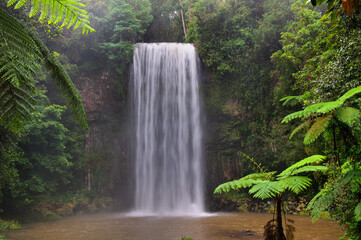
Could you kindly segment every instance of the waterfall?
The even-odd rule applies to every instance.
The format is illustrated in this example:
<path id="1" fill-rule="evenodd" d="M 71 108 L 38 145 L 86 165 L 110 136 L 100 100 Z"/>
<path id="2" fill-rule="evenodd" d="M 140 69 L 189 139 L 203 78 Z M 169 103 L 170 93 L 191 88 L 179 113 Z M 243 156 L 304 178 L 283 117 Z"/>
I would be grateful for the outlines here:
<path id="1" fill-rule="evenodd" d="M 134 139 L 135 197 L 135 212 L 141 215 L 198 215 L 204 211 L 202 149 L 202 131 L 199 86 L 199 75 L 197 65 L 197 55 L 193 44 L 167 43 L 151 43 L 149 44 L 137 44 L 134 54 L 132 92 L 132 119 Z"/>

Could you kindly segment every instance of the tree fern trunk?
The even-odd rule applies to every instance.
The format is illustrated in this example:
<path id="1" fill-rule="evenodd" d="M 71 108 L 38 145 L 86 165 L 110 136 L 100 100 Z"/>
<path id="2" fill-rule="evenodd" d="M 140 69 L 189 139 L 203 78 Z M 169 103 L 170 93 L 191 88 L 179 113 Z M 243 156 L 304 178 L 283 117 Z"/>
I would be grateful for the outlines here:
<path id="1" fill-rule="evenodd" d="M 282 211 L 281 207 L 282 203 L 282 195 L 281 195 L 277 197 L 276 202 L 276 217 L 277 225 L 278 235 L 278 239 L 275 240 L 286 240 L 286 238 L 284 234 L 282 223 Z"/>

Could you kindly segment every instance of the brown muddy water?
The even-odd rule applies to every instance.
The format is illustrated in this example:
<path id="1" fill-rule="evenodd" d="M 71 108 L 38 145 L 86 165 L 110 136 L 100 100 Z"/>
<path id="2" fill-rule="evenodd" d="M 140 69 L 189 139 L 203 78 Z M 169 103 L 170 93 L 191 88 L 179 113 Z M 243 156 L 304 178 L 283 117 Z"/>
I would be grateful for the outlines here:
<path id="1" fill-rule="evenodd" d="M 6 236 L 8 240 L 180 240 L 184 236 L 197 240 L 229 240 L 234 239 L 251 240 L 262 239 L 263 229 L 266 222 L 272 218 L 272 215 L 268 214 L 234 213 L 220 213 L 205 217 L 129 217 L 124 214 L 117 214 L 101 214 L 70 217 L 55 221 L 43 222 L 25 225 L 23 229 L 5 232 Z M 321 220 L 313 224 L 309 217 L 299 216 L 288 216 L 295 221 L 296 230 L 295 235 L 295 240 L 335 240 L 342 235 L 340 228 L 335 221 Z"/>

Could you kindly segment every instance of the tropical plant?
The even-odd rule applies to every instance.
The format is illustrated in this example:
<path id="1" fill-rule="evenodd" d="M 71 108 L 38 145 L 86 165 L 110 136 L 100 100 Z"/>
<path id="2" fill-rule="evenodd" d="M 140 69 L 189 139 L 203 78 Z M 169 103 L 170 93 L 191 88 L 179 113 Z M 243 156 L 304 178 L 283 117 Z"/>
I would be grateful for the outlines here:
<path id="1" fill-rule="evenodd" d="M 253 194 L 253 197 L 262 199 L 273 198 L 275 199 L 276 209 L 276 220 L 271 220 L 273 226 L 267 226 L 267 230 L 272 230 L 266 234 L 273 236 L 272 239 L 281 240 L 286 240 L 282 224 L 282 197 L 285 192 L 289 191 L 295 194 L 298 194 L 310 186 L 312 181 L 308 176 L 300 176 L 298 174 L 318 171 L 323 172 L 327 171 L 327 166 L 314 165 L 322 162 L 326 157 L 319 155 L 313 155 L 302 160 L 292 165 L 279 174 L 275 176 L 276 172 L 268 172 L 262 171 L 259 173 L 250 174 L 240 179 L 221 184 L 215 189 L 214 194 L 226 193 L 232 190 L 236 190 L 244 188 L 250 188 L 248 193 Z M 286 226 L 288 234 L 291 234 L 292 226 Z"/>
<path id="2" fill-rule="evenodd" d="M 292 131 L 290 138 L 292 138 L 296 133 L 305 128 L 308 128 L 304 138 L 304 144 L 308 145 L 314 142 L 319 136 L 325 132 L 330 132 L 333 136 L 331 139 L 334 151 L 336 152 L 337 148 L 336 135 L 335 129 L 338 122 L 347 126 L 350 128 L 360 119 L 361 113 L 359 109 L 352 107 L 346 106 L 346 101 L 355 95 L 361 92 L 361 85 L 348 91 L 342 96 L 335 101 L 323 102 L 313 104 L 300 111 L 295 112 L 288 115 L 283 119 L 282 123 L 287 123 L 294 119 L 300 118 L 305 121 Z M 299 97 L 292 96 L 281 98 L 281 101 L 289 101 Z M 338 155 L 335 154 L 340 168 L 341 164 Z"/>
<path id="3" fill-rule="evenodd" d="M 24 122 L 30 119 L 36 103 L 34 96 L 37 91 L 35 85 L 37 76 L 41 70 L 41 66 L 45 66 L 54 81 L 69 105 L 76 119 L 87 130 L 87 126 L 84 108 L 79 94 L 74 85 L 56 57 L 33 32 L 22 23 L 3 10 L 0 10 L 0 115 L 0 123 L 15 132 L 20 130 Z M 21 8 L 25 6 L 29 3 L 30 7 L 30 17 L 40 14 L 39 21 L 48 20 L 48 24 L 57 24 L 62 21 L 62 26 L 70 27 L 74 25 L 74 29 L 81 26 L 83 34 L 94 31 L 89 25 L 88 17 L 85 10 L 81 9 L 84 5 L 77 1 L 43 0 L 39 1 L 15 0 L 8 0 L 8 6 L 15 5 L 15 9 Z"/>

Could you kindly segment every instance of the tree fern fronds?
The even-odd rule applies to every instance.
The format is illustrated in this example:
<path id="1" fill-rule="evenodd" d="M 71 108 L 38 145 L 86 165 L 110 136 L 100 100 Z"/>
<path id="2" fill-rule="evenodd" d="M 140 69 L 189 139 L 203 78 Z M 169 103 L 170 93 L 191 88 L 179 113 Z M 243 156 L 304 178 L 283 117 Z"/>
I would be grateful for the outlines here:
<path id="1" fill-rule="evenodd" d="M 267 180 L 271 179 L 276 172 L 277 171 L 272 171 L 274 172 L 268 172 L 256 173 L 250 174 L 242 178 L 240 178 L 244 180 L 251 179 Z"/>
<path id="2" fill-rule="evenodd" d="M 312 114 L 316 114 L 319 108 L 323 107 L 324 103 L 317 103 L 312 105 L 311 105 L 307 107 L 303 110 L 292 113 L 286 116 L 282 121 L 282 123 L 287 123 L 294 119 L 299 118 L 303 118 L 311 116 Z"/>
<path id="3" fill-rule="evenodd" d="M 334 110 L 339 107 L 344 103 L 338 100 L 335 101 L 327 102 L 324 102 L 322 106 L 322 107 L 317 110 L 317 113 L 324 113 L 322 114 L 328 113 Z"/>
<path id="4" fill-rule="evenodd" d="M 299 118 L 305 117 L 306 116 L 304 110 L 300 110 L 302 111 L 298 111 L 290 114 L 283 118 L 282 123 L 287 123 L 294 119 Z"/>
<path id="5" fill-rule="evenodd" d="M 44 63 L 47 69 L 48 69 L 53 81 L 61 92 L 63 97 L 66 99 L 67 103 L 71 109 L 74 116 L 77 121 L 81 125 L 86 129 L 88 129 L 86 118 L 85 110 L 80 96 L 74 84 L 67 73 L 61 65 L 59 61 L 54 54 L 50 52 L 41 40 L 33 33 L 29 31 L 29 34 L 35 42 L 40 50 L 41 53 L 44 59 Z"/>
<path id="6" fill-rule="evenodd" d="M 338 120 L 348 125 L 351 125 L 357 121 L 360 120 L 361 114 L 360 110 L 350 107 L 341 107 L 335 110 L 335 115 Z"/>
<path id="7" fill-rule="evenodd" d="M 224 183 L 220 185 L 214 190 L 214 194 L 218 194 L 230 192 L 232 190 L 237 190 L 239 189 L 251 187 L 253 185 L 264 181 L 262 180 L 248 179 L 244 179 L 240 178 L 242 179 L 235 180 L 228 182 Z"/>
<path id="8" fill-rule="evenodd" d="M 275 197 L 277 195 L 278 195 L 284 191 L 283 185 L 282 187 L 279 183 L 280 182 L 266 181 L 264 182 L 262 182 L 258 183 L 252 187 L 249 191 L 249 193 L 254 194 L 254 197 L 263 199 Z"/>
<path id="9" fill-rule="evenodd" d="M 321 216 L 335 200 L 336 199 L 339 191 L 336 189 L 332 191 L 327 191 L 323 189 L 310 201 L 310 202 L 307 207 L 307 210 L 311 210 L 312 221 L 314 222 L 318 220 Z M 335 187 L 339 188 L 339 185 Z"/>
<path id="10" fill-rule="evenodd" d="M 290 139 L 297 133 L 301 130 L 305 128 L 309 125 L 311 121 L 309 120 L 308 120 L 304 122 L 299 125 L 299 126 L 294 129 L 290 135 L 289 139 Z"/>
<path id="11" fill-rule="evenodd" d="M 342 103 L 346 101 L 346 100 L 350 98 L 356 94 L 361 93 L 361 86 L 359 86 L 357 87 L 352 89 L 347 92 L 342 96 L 339 99 Z"/>
<path id="12" fill-rule="evenodd" d="M 304 144 L 308 145 L 315 141 L 327 127 L 329 123 L 332 118 L 332 115 L 327 115 L 322 117 L 321 117 L 316 120 L 311 127 L 307 132 L 304 138 Z"/>
<path id="13" fill-rule="evenodd" d="M 311 156 L 306 158 L 294 164 L 286 169 L 278 175 L 277 174 L 278 179 L 280 179 L 293 175 L 295 170 L 306 165 L 314 164 L 318 164 L 325 160 L 326 158 L 325 156 L 319 155 L 313 155 Z"/>
<path id="14" fill-rule="evenodd" d="M 324 173 L 328 170 L 328 167 L 324 166 L 303 166 L 303 167 L 296 169 L 292 172 L 292 175 L 296 175 L 301 173 L 310 172 L 314 172 L 318 171 Z"/>
<path id="15" fill-rule="evenodd" d="M 13 6 L 15 3 L 15 9 L 23 7 L 30 1 L 30 10 L 29 17 L 33 17 L 40 12 L 39 21 L 47 19 L 49 24 L 58 24 L 63 18 L 64 20 L 62 26 L 67 26 L 67 28 L 73 27 L 74 23 L 76 27 L 81 26 L 83 34 L 95 31 L 94 29 L 90 27 L 88 18 L 87 13 L 83 8 L 86 6 L 78 0 L 8 0 L 7 6 Z"/>
<path id="16" fill-rule="evenodd" d="M 302 176 L 290 176 L 292 177 L 285 178 L 280 180 L 279 183 L 282 187 L 291 191 L 297 194 L 304 190 L 311 185 L 312 180 L 310 178 Z"/>
<path id="17" fill-rule="evenodd" d="M 361 201 L 360 204 L 359 202 L 355 208 L 354 212 L 355 216 L 355 220 L 357 221 L 361 221 Z"/>
<path id="18" fill-rule="evenodd" d="M 287 96 L 281 99 L 280 100 L 280 101 L 284 101 L 282 105 L 284 106 L 288 105 L 293 106 L 297 104 L 302 98 L 302 95 L 298 96 Z"/>

